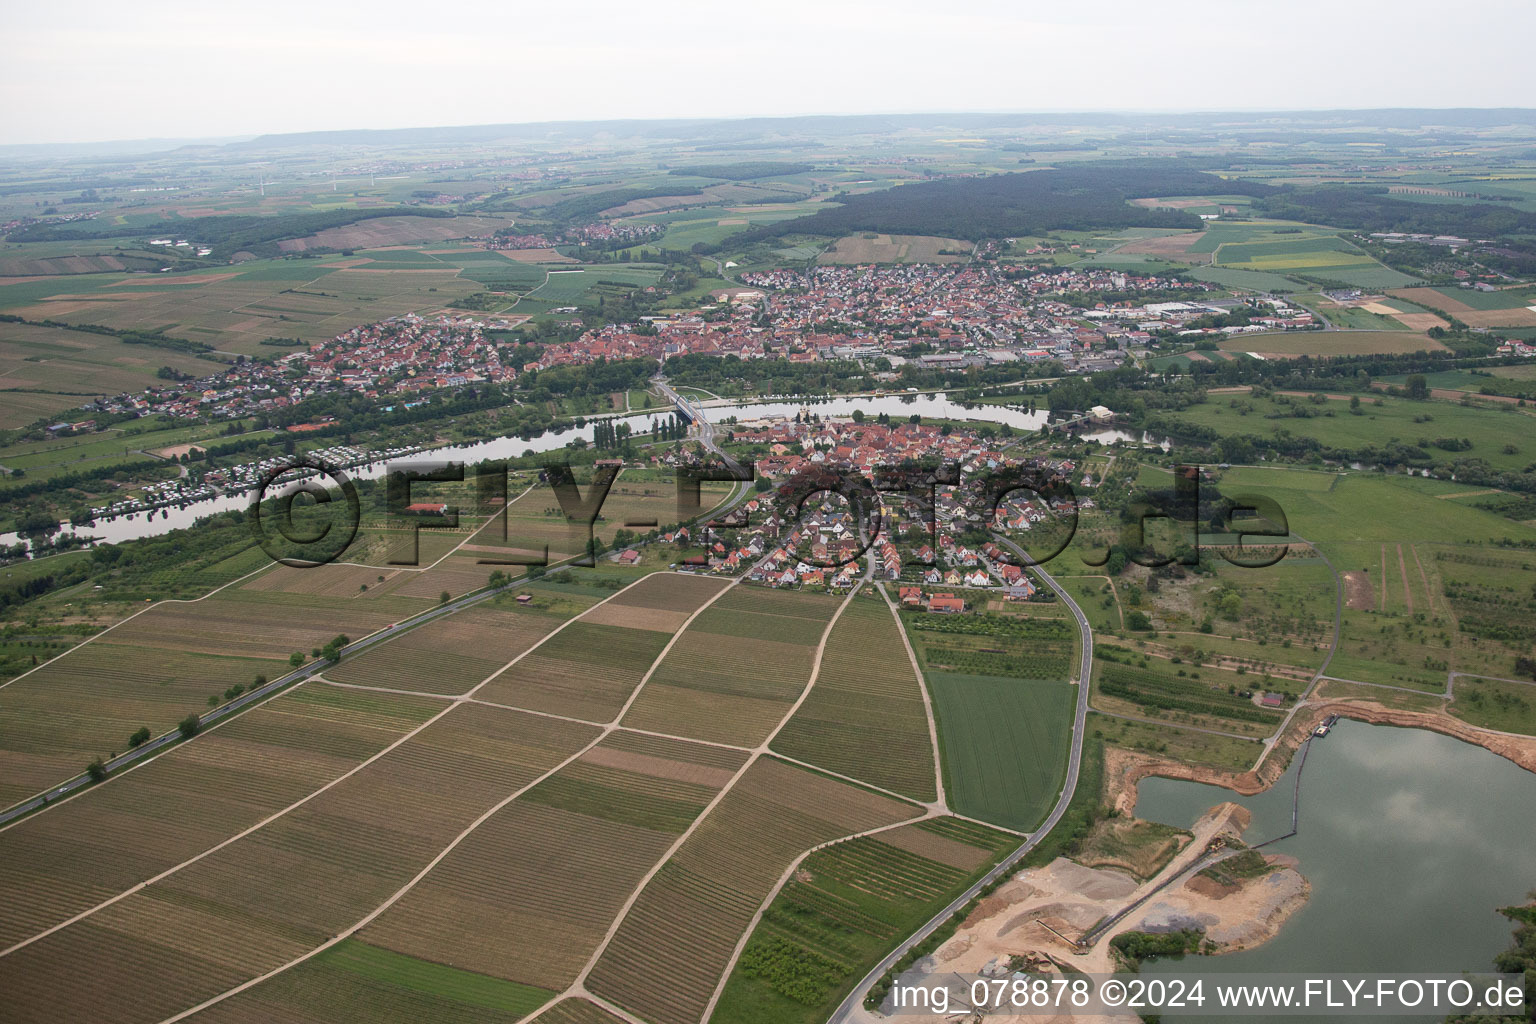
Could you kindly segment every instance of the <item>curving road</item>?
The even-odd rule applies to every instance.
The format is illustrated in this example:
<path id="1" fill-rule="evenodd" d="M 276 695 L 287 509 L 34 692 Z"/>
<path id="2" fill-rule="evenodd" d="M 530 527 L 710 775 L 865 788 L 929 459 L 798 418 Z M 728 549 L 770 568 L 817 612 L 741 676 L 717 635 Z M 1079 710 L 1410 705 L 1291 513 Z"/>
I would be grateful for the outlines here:
<path id="1" fill-rule="evenodd" d="M 1069 594 L 1048 573 L 1013 542 L 994 534 L 994 539 L 1001 545 L 1013 551 L 1050 588 L 1072 613 L 1078 624 L 1081 641 L 1079 668 L 1074 682 L 1078 689 L 1067 775 L 1059 798 L 1047 818 L 1026 840 L 995 867 L 939 912 L 899 946 L 893 950 L 858 983 L 830 1017 L 830 1024 L 840 1024 L 851 1019 L 860 1008 L 870 988 L 908 951 L 928 937 L 988 885 L 1013 871 L 1017 865 L 1061 820 L 1073 799 L 1079 777 L 1088 701 L 1093 649 L 1092 631 L 1085 614 Z"/>

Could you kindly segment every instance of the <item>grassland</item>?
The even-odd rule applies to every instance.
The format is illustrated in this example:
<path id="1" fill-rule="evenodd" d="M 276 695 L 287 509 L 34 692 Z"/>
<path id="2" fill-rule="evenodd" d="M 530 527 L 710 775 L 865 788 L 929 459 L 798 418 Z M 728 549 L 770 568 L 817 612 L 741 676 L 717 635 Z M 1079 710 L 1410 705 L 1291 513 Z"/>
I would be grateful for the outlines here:
<path id="1" fill-rule="evenodd" d="M 1268 357 L 1329 356 L 1405 353 L 1424 351 L 1443 351 L 1446 346 L 1422 333 L 1399 327 L 1388 330 L 1334 330 L 1239 334 L 1219 343 L 1220 350 L 1232 352 L 1255 352 Z"/>
<path id="2" fill-rule="evenodd" d="M 692 1024 L 699 1020 L 737 945 L 763 902 L 800 852 L 839 837 L 892 824 L 916 815 L 917 808 L 765 757 L 756 761 L 645 887 L 587 979 L 589 990 L 656 1024 Z"/>
<path id="3" fill-rule="evenodd" d="M 1164 721 L 1139 721 L 1091 713 L 1088 720 L 1089 734 L 1105 743 L 1131 750 L 1162 755 L 1182 762 L 1237 772 L 1250 770 L 1265 750 L 1258 739 L 1245 739 L 1182 728 Z"/>
<path id="4" fill-rule="evenodd" d="M 935 800 L 935 774 L 924 698 L 894 615 L 877 593 L 861 594 L 848 607 L 831 632 L 817 681 L 809 696 L 772 743 L 777 752 L 922 801 Z"/>
<path id="5" fill-rule="evenodd" d="M 1230 435 L 1277 436 L 1282 429 L 1294 436 L 1313 438 L 1327 447 L 1347 451 L 1396 443 L 1423 444 L 1424 456 L 1445 460 L 1469 456 L 1483 459 L 1496 469 L 1522 469 L 1536 454 L 1536 442 L 1523 442 L 1536 425 L 1530 414 L 1513 406 L 1491 409 L 1446 402 L 1427 402 L 1388 396 L 1365 396 L 1358 414 L 1352 414 L 1347 397 L 1316 403 L 1303 396 L 1277 395 L 1271 396 L 1223 395 L 1174 414 L 1178 419 Z M 1434 445 L 1441 438 L 1467 439 L 1473 447 L 1452 453 Z M 1505 445 L 1513 445 L 1515 452 L 1504 452 Z"/>
<path id="6" fill-rule="evenodd" d="M 826 1020 L 854 983 L 897 941 L 917 928 L 1018 842 L 1018 838 L 954 818 L 940 818 L 838 843 L 810 855 L 768 907 L 728 980 L 711 1020 L 715 1024 L 810 1024 Z"/>

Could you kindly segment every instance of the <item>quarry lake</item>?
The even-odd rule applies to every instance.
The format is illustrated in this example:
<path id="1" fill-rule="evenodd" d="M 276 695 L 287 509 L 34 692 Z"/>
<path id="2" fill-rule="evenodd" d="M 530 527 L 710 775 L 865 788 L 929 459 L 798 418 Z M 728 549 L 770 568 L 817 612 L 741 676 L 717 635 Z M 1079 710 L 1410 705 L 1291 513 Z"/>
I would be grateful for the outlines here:
<path id="1" fill-rule="evenodd" d="M 1265 849 L 1295 857 L 1312 886 L 1311 899 L 1285 923 L 1276 937 L 1253 949 L 1225 955 L 1146 964 L 1144 974 L 1259 972 L 1339 972 L 1492 971 L 1492 956 L 1509 946 L 1514 923 L 1497 913 L 1498 907 L 1522 903 L 1536 882 L 1536 777 L 1489 751 L 1432 732 L 1370 725 L 1344 720 L 1311 745 L 1301 787 L 1299 834 Z M 1136 814 L 1141 817 L 1186 828 L 1206 809 L 1228 798 L 1251 809 L 1253 822 L 1244 838 L 1252 844 L 1289 831 L 1296 765 L 1264 794 L 1245 799 L 1213 786 L 1151 777 L 1141 783 Z"/>

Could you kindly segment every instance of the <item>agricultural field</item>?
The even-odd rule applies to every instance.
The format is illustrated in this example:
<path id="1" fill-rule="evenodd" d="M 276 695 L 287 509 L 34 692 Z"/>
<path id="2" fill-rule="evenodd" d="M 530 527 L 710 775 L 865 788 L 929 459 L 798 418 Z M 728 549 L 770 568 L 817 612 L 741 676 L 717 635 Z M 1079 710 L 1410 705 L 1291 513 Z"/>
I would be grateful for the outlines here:
<path id="1" fill-rule="evenodd" d="M 803 851 L 831 840 L 893 824 L 919 815 L 918 808 L 767 757 L 758 759 L 647 884 L 586 979 L 590 991 L 655 1024 L 691 1024 L 702 1019 L 756 913 Z"/>
<path id="2" fill-rule="evenodd" d="M 1213 263 L 1222 267 L 1278 274 L 1295 273 L 1365 288 L 1399 288 L 1414 283 L 1414 278 L 1385 266 L 1366 253 L 1336 235 L 1298 235 L 1285 237 L 1272 236 L 1266 240 L 1244 241 L 1219 241 L 1213 251 Z"/>
<path id="3" fill-rule="evenodd" d="M 0 415 L 0 429 L 22 426 L 43 415 L 74 410 L 95 397 L 139 390 L 158 384 L 157 370 L 168 365 L 179 372 L 201 377 L 216 371 L 218 366 L 188 353 L 145 345 L 129 344 L 113 336 L 30 324 L 0 323 L 0 393 L 6 395 Z M 70 414 L 63 418 L 76 421 L 81 416 Z"/>
<path id="4" fill-rule="evenodd" d="M 1305 688 L 1304 681 L 1226 671 L 1206 666 L 1187 668 L 1110 644 L 1100 644 L 1096 650 L 1092 707 L 1105 712 L 1159 720 L 1255 738 L 1271 735 L 1283 716 L 1283 711 L 1260 707 L 1254 699 L 1242 696 L 1242 692 L 1272 690 L 1296 694 Z"/>
<path id="5" fill-rule="evenodd" d="M 1536 326 L 1536 290 L 1531 288 L 1500 289 L 1488 292 L 1467 288 L 1442 287 L 1438 288 L 1421 287 L 1400 289 L 1392 292 L 1393 296 L 1440 310 L 1473 328 L 1515 328 Z"/>
<path id="6" fill-rule="evenodd" d="M 572 984 L 632 892 L 747 760 L 745 753 L 618 731 L 496 813 L 436 867 L 413 891 L 359 934 L 362 940 L 398 953 L 556 992 Z"/>
<path id="7" fill-rule="evenodd" d="M 269 337 L 297 337 L 304 341 L 324 341 L 353 326 L 405 313 L 442 309 L 455 299 L 483 289 L 477 281 L 460 277 L 461 268 L 444 263 L 440 269 L 374 269 L 340 256 L 315 259 L 254 260 L 230 269 L 191 274 L 122 275 L 100 274 L 0 281 L 0 311 L 29 319 L 91 324 L 122 330 L 161 331 L 174 337 L 210 345 L 219 352 L 251 356 L 272 354 L 259 343 Z M 148 374 L 179 355 L 174 351 L 143 345 L 119 347 L 146 361 Z M 199 373 L 206 374 L 217 365 L 199 360 Z"/>
<path id="8" fill-rule="evenodd" d="M 1011 829 L 1027 831 L 1036 827 L 1056 800 L 1065 776 L 1076 691 L 1071 683 L 956 674 L 929 670 L 925 674 L 934 699 L 949 805 L 958 812 Z"/>
<path id="9" fill-rule="evenodd" d="M 1219 343 L 1219 349 L 1228 352 L 1251 352 L 1274 358 L 1292 358 L 1308 354 L 1313 357 L 1444 351 L 1444 345 L 1420 332 L 1396 328 L 1389 330 L 1333 330 L 1238 334 Z"/>
<path id="10" fill-rule="evenodd" d="M 8 869 L 0 883 L 0 949 L 8 948 L 211 847 L 324 786 L 444 709 L 440 702 L 405 696 L 342 691 L 306 684 L 206 731 L 195 743 L 181 745 L 106 785 L 92 788 L 42 814 L 23 819 L 0 831 L 0 855 Z M 123 836 L 141 837 L 124 844 Z"/>
<path id="11" fill-rule="evenodd" d="M 830 634 L 817 680 L 809 696 L 773 741 L 774 751 L 921 801 L 937 799 L 928 717 L 921 685 L 908 655 L 897 619 L 879 594 L 867 588 L 845 610 Z"/>
<path id="12" fill-rule="evenodd" d="M 262 594 L 228 589 L 201 601 L 161 603 L 0 688 L 0 762 L 6 766 L 0 786 L 0 802 L 7 805 L 80 773 L 91 760 L 126 749 L 129 735 L 144 726 L 156 735 L 170 730 L 181 718 L 223 701 L 228 688 L 250 686 L 259 674 L 274 678 L 288 671 L 288 655 L 323 646 L 339 633 L 357 639 L 394 621 L 396 614 L 355 601 L 343 605 L 298 595 Z"/>
<path id="13" fill-rule="evenodd" d="M 833 598 L 807 592 L 777 591 L 738 585 L 709 607 L 680 635 L 624 718 L 623 725 L 697 739 L 750 746 L 761 743 L 781 720 L 810 681 L 817 647 L 839 602 Z"/>
<path id="14" fill-rule="evenodd" d="M 357 685 L 455 695 L 469 691 L 558 627 L 564 619 L 496 600 L 418 626 L 393 639 L 326 671 L 326 679 Z"/>
<path id="15" fill-rule="evenodd" d="M 658 572 L 585 613 L 489 683 L 480 694 L 482 699 L 532 710 L 602 722 L 614 719 L 688 616 L 719 593 L 725 582 Z"/>
<path id="16" fill-rule="evenodd" d="M 159 1020 L 302 956 L 351 927 L 387 900 L 483 814 L 596 739 L 597 729 L 478 705 L 458 705 L 394 749 L 311 800 L 223 848 L 0 960 L 0 983 L 8 994 L 8 1016 L 16 1021 L 99 1020 Z M 98 968 L 84 975 L 73 967 L 84 961 Z"/>
<path id="17" fill-rule="evenodd" d="M 1507 732 L 1536 736 L 1536 682 L 1524 683 L 1462 677 L 1456 680 L 1453 700 L 1449 706 L 1450 713 L 1476 726 Z"/>
<path id="18" fill-rule="evenodd" d="M 966 261 L 973 247 L 972 243 L 957 239 L 912 235 L 893 235 L 868 232 L 841 238 L 820 256 L 818 262 L 832 264 L 905 263 L 957 263 Z"/>
<path id="19" fill-rule="evenodd" d="M 436 963 L 400 955 L 349 938 L 294 967 L 192 1016 L 198 1024 L 265 1024 L 275 1020 L 311 1022 L 318 1024 L 350 1019 L 389 1024 L 411 1024 L 428 1019 L 436 1024 L 514 1024 L 545 1003 L 552 993 Z"/>
<path id="20" fill-rule="evenodd" d="M 764 912 L 728 981 L 710 1020 L 715 1024 L 817 1024 L 828 1019 L 849 988 L 894 944 L 915 929 L 1020 842 L 1017 837 L 955 818 L 935 818 L 835 844 L 811 854 Z"/>

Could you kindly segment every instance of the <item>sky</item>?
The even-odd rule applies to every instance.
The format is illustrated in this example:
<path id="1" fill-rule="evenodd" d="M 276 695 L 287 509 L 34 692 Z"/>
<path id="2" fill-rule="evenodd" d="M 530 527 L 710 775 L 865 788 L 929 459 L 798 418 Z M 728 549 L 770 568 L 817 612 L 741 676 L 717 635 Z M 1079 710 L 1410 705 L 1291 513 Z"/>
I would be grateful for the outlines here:
<path id="1" fill-rule="evenodd" d="M 621 118 L 724 117 L 951 111 L 1218 111 L 1381 107 L 1536 106 L 1528 53 L 1536 12 L 1531 0 L 1487 0 L 1463 11 L 1440 0 L 1105 0 L 1041 3 L 1036 0 L 784 0 L 754 5 L 677 0 L 533 4 L 523 0 L 185 2 L 181 0 L 58 0 L 47 4 L 0 1 L 0 144 L 239 136 L 276 132 Z"/>

